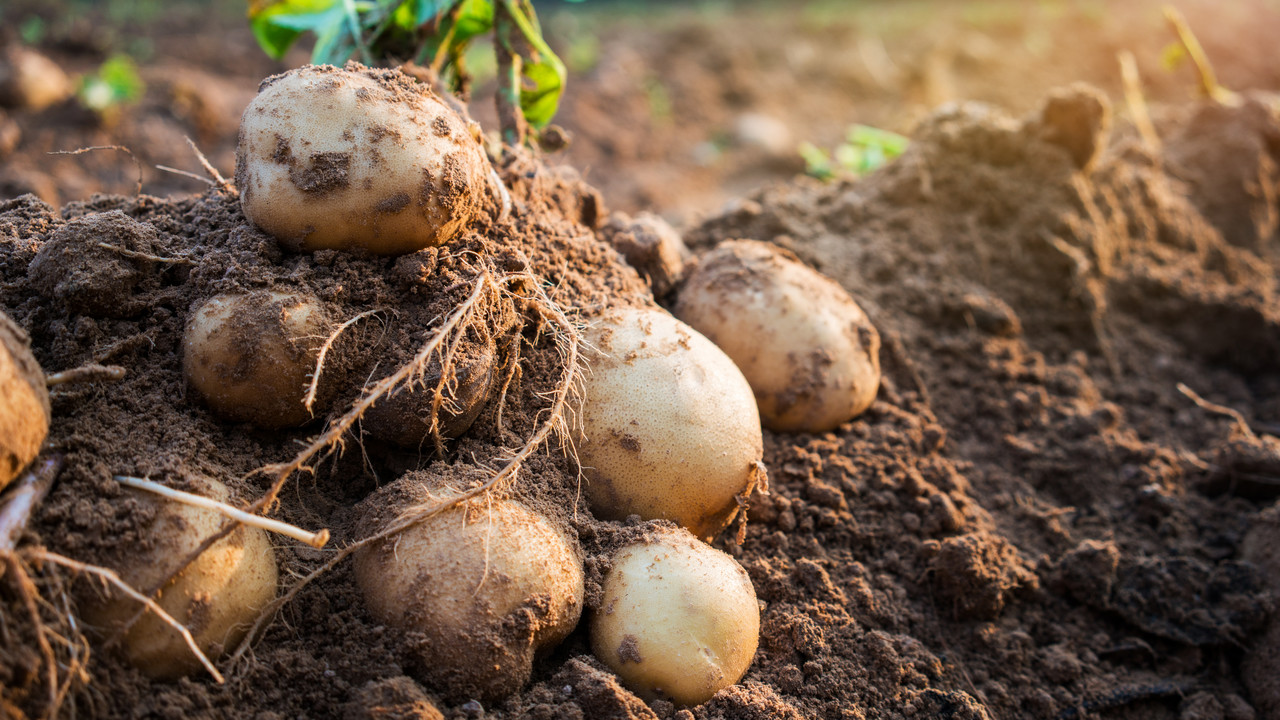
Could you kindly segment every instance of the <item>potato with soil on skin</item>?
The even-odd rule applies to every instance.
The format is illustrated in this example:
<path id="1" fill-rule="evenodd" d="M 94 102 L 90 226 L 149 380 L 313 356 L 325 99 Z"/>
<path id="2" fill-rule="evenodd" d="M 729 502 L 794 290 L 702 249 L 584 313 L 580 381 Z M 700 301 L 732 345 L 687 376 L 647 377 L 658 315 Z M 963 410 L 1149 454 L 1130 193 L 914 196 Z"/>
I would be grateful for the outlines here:
<path id="1" fill-rule="evenodd" d="M 75 93 L 74 85 L 59 65 L 44 55 L 15 43 L 0 52 L 0 106 L 35 112 L 64 101 Z"/>
<path id="2" fill-rule="evenodd" d="M 266 532 L 256 527 L 239 526 L 230 535 L 214 544 L 161 590 L 157 602 L 172 618 L 188 628 L 198 647 L 213 659 L 238 644 L 260 612 L 276 595 L 277 575 L 275 556 Z M 219 513 L 160 498 L 153 494 L 125 487 L 124 496 L 137 502 L 139 511 L 155 513 L 141 531 L 141 540 L 118 549 L 114 562 L 107 563 L 125 583 L 143 592 L 163 582 L 202 541 L 219 530 L 225 518 Z M 158 679 L 172 679 L 198 671 L 202 666 L 179 633 L 153 613 L 147 612 L 124 633 L 122 646 L 128 659 L 145 674 Z M 82 605 L 84 619 L 110 636 L 120 631 L 144 606 L 114 589 L 95 584 L 95 589 Z M 230 494 L 226 486 L 215 480 L 201 477 L 190 491 L 227 503 Z"/>
<path id="3" fill-rule="evenodd" d="M 589 368 L 583 380 L 584 398 L 576 450 L 587 480 L 582 487 L 594 514 L 604 519 L 621 520 L 634 513 L 644 519 L 670 519 L 705 539 L 723 530 L 739 508 L 738 497 L 748 495 L 759 480 L 762 440 L 759 416 L 749 385 L 733 362 L 705 337 L 661 309 L 627 308 L 609 312 L 586 331 L 586 342 L 600 352 L 588 357 Z"/>
<path id="4" fill-rule="evenodd" d="M 725 241 L 704 256 L 679 293 L 674 313 L 714 342 L 738 365 L 753 389 L 764 427 L 781 432 L 820 432 L 834 429 L 864 411 L 875 399 L 880 382 L 879 335 L 863 311 L 840 285 L 769 244 L 753 241 Z"/>
<path id="5" fill-rule="evenodd" d="M 305 293 L 273 289 L 218 295 L 204 302 L 189 316 L 184 337 L 184 370 L 187 380 L 216 415 L 231 421 L 248 422 L 265 429 L 302 425 L 313 417 L 303 403 L 322 346 L 331 329 L 324 306 L 317 299 Z M 335 386 L 334 373 L 322 374 L 316 409 L 321 408 Z"/>
<path id="6" fill-rule="evenodd" d="M 134 293 L 156 270 L 156 262 L 130 256 L 126 253 L 162 254 L 159 234 L 151 224 L 135 220 L 118 209 L 107 212 L 92 213 L 72 220 L 52 234 L 41 246 L 29 267 L 30 284 L 45 297 L 63 303 L 69 312 L 94 317 L 123 318 L 140 312 L 146 304 L 135 298 Z"/>
<path id="7" fill-rule="evenodd" d="M 243 114 L 239 136 L 236 183 L 245 217 L 291 250 L 362 249 L 381 255 L 401 254 L 449 242 L 479 213 L 487 189 L 491 170 L 480 143 L 467 124 L 425 87 L 394 70 L 373 70 L 349 63 L 346 70 L 328 66 L 307 66 L 267 79 Z"/>
<path id="8" fill-rule="evenodd" d="M 552 650 L 575 628 L 582 610 L 584 587 L 582 559 L 574 543 L 545 517 L 512 500 L 479 498 L 436 514 L 388 539 L 362 548 L 355 556 L 355 577 L 372 617 L 404 634 L 403 649 L 421 679 L 455 702 L 477 697 L 486 702 L 501 699 L 521 688 L 530 678 L 535 655 Z M 411 474 L 373 494 L 359 506 L 361 536 L 367 537 L 388 527 L 417 505 L 432 507 L 457 493 L 445 487 L 432 494 L 421 478 Z"/>
<path id="9" fill-rule="evenodd" d="M 753 586 L 745 570 L 733 558 L 702 543 L 682 529 L 661 528 L 653 538 L 628 545 L 616 553 L 604 582 L 602 606 L 592 615 L 590 628 L 593 653 L 621 677 L 623 684 L 647 700 L 666 698 L 682 706 L 697 705 L 711 698 L 716 692 L 739 681 L 751 664 L 759 639 L 759 608 Z"/>
<path id="10" fill-rule="evenodd" d="M 431 362 L 421 381 L 395 391 L 380 400 L 366 412 L 360 425 L 371 437 L 408 449 L 428 450 L 433 448 L 432 419 L 434 415 L 436 430 L 442 439 L 453 439 L 463 434 L 472 424 L 493 395 L 499 375 L 496 348 L 491 336 L 460 345 L 453 362 L 452 377 L 442 388 L 440 403 L 436 407 L 435 388 L 441 383 L 441 369 L 438 361 Z"/>
<path id="11" fill-rule="evenodd" d="M 31 353 L 28 334 L 4 313 L 0 311 L 0 490 L 10 483 L 38 454 L 48 432 L 51 419 L 51 411 L 44 373 Z"/>

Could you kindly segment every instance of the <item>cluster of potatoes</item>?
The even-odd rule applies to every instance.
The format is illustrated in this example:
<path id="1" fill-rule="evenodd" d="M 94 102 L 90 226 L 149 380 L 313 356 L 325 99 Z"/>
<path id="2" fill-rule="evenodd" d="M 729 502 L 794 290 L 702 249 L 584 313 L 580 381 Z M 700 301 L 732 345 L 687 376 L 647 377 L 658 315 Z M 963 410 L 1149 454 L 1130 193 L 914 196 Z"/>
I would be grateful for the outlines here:
<path id="1" fill-rule="evenodd" d="M 677 263 L 664 277 L 680 280 L 673 315 L 655 304 L 604 311 L 584 331 L 589 353 L 575 440 L 587 502 L 596 518 L 657 520 L 640 540 L 617 549 L 603 583 L 603 601 L 588 619 L 592 649 L 637 695 L 696 705 L 743 677 L 756 651 L 760 611 L 749 576 L 734 559 L 706 543 L 730 524 L 762 480 L 762 425 L 780 432 L 823 432 L 850 420 L 872 403 L 879 383 L 878 336 L 865 315 L 838 285 L 767 243 L 741 241 L 722 244 L 685 274 L 680 251 L 659 248 L 658 256 Z M 292 251 L 351 248 L 392 255 L 446 243 L 468 224 L 493 181 L 477 133 L 429 92 L 389 72 L 309 66 L 267 80 L 243 116 L 236 174 L 245 216 Z M 574 539 L 532 508 L 514 500 L 461 502 L 355 554 L 355 576 L 372 618 L 404 632 L 417 674 L 450 700 L 503 697 L 528 681 L 534 658 L 559 644 L 578 624 L 584 605 L 583 552 Z M 270 428 L 298 427 L 313 417 L 305 393 L 323 343 L 337 322 L 321 303 L 303 292 L 262 290 L 211 298 L 192 310 L 186 328 L 184 368 L 189 383 L 210 410 L 224 419 Z M 164 591 L 165 608 L 180 620 L 193 620 L 197 604 L 215 598 L 221 612 L 201 615 L 196 641 L 210 651 L 231 646 L 275 592 L 275 565 L 269 546 L 246 527 L 215 546 Z M 413 472 L 358 505 L 363 536 L 374 535 L 414 510 L 450 498 L 448 482 Z M 137 665 L 160 677 L 187 670 L 183 650 L 171 632 L 138 624 L 125 642 Z M 402 445 L 425 442 L 422 403 L 395 397 L 396 411 L 378 423 Z M 216 528 L 186 508 L 156 514 L 165 542 L 190 545 Z M 472 390 L 454 389 L 450 435 L 461 434 L 478 412 L 488 379 L 482 368 Z M 119 609 L 108 604 L 93 617 L 104 624 L 118 623 Z M 310 399 L 323 406 L 326 387 Z"/>

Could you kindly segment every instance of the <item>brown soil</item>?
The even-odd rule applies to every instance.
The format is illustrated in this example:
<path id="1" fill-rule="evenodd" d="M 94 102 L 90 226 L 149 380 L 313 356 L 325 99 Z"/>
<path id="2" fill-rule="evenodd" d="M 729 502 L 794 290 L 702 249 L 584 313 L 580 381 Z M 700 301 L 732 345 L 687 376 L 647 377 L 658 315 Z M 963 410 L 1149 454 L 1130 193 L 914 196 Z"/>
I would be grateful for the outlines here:
<path id="1" fill-rule="evenodd" d="M 882 335 L 883 384 L 871 410 L 830 434 L 764 436 L 772 493 L 754 502 L 744 544 L 716 542 L 747 568 L 762 604 L 760 649 L 745 679 L 696 709 L 639 701 L 591 656 L 584 625 L 535 667 L 531 684 L 499 704 L 438 703 L 445 717 L 614 718 L 1277 718 L 1275 603 L 1280 584 L 1253 528 L 1273 528 L 1280 489 L 1280 306 L 1277 296 L 1280 128 L 1271 98 L 1253 94 L 1237 109 L 1200 102 L 1156 107 L 1162 150 L 1147 149 L 1124 120 L 1103 132 L 1106 99 L 1080 86 L 1040 98 L 1057 80 L 1109 78 L 1114 48 L 1163 44 L 1133 35 L 1140 12 L 1112 6 L 1097 27 L 1080 4 L 1068 22 L 1081 24 L 1095 54 L 1060 43 L 1023 76 L 1019 53 L 1041 21 L 1031 12 L 973 31 L 995 42 L 998 61 L 983 62 L 970 34 L 918 42 L 955 49 L 940 60 L 920 49 L 920 67 L 981 68 L 953 75 L 957 96 L 997 100 L 1021 120 L 985 105 L 955 104 L 925 117 L 906 156 L 862 181 L 787 181 L 734 202 L 685 233 L 697 253 L 729 237 L 775 242 L 838 281 L 858 299 Z M 234 199 L 216 191 L 177 200 L 112 195 L 55 209 L 31 197 L 0 201 L 0 306 L 31 334 L 36 357 L 50 373 L 93 361 L 127 366 L 127 378 L 54 392 L 52 440 L 68 462 L 25 540 L 91 562 L 132 541 L 139 520 L 110 475 L 142 474 L 180 486 L 197 473 L 227 480 L 244 502 L 260 495 L 270 481 L 253 470 L 291 457 L 316 427 L 272 434 L 218 421 L 184 388 L 180 339 L 187 315 L 202 298 L 239 287 L 306 287 L 347 317 L 371 308 L 403 311 L 358 337 L 396 348 L 401 363 L 433 319 L 467 294 L 477 252 L 507 272 L 528 269 L 545 278 L 557 302 L 585 316 L 608 304 L 651 302 L 641 281 L 597 235 L 607 217 L 600 196 L 565 172 L 524 158 L 503 172 L 522 208 L 508 221 L 488 214 L 456 245 L 390 260 L 333 252 L 289 254 L 245 222 Z M 796 24 L 825 60 L 808 76 L 851 97 L 870 97 L 871 114 L 812 111 L 808 97 L 784 103 L 764 66 L 777 46 L 753 41 L 782 30 L 731 24 L 629 31 L 634 44 L 610 45 L 595 72 L 621 74 L 574 87 L 564 122 L 580 132 L 572 157 L 627 211 L 653 203 L 673 217 L 715 206 L 741 182 L 795 171 L 753 150 L 701 169 L 665 149 L 697 146 L 699 135 L 762 98 L 841 127 L 854 118 L 883 126 L 916 67 L 878 96 L 856 61 L 835 60 L 843 35 Z M 293 599 L 222 687 L 201 676 L 170 684 L 148 682 L 101 643 L 69 703 L 89 717 L 436 717 L 430 699 L 438 690 L 410 680 L 396 632 L 371 621 L 344 563 Z M 562 364 L 530 306 L 517 300 L 521 374 L 501 417 L 491 404 L 443 458 L 366 443 L 288 485 L 277 514 L 306 528 L 331 527 L 338 545 L 355 538 L 351 507 L 375 488 L 421 466 L 472 478 L 474 465 L 530 435 Z M 536 455 L 512 492 L 551 514 L 583 544 L 589 608 L 597 603 L 610 549 L 646 526 L 598 522 L 567 500 L 576 494 L 572 462 L 556 452 Z M 1276 16 L 1261 3 L 1252 18 L 1198 23 L 1208 5 L 1187 11 L 1212 53 L 1237 31 L 1239 52 L 1220 52 L 1222 77 L 1237 87 L 1280 88 L 1265 50 Z M 16 596 L 0 582 L 2 714 L 42 710 L 41 657 Z M 58 284 L 28 270 L 38 252 L 74 240 L 77 217 L 113 227 L 111 246 L 189 261 L 163 264 L 120 255 L 86 267 L 70 252 L 62 271 L 84 282 Z M 617 79 L 646 77 L 645 57 L 667 64 L 676 124 L 622 131 L 636 95 Z M 283 542 L 277 549 L 284 577 L 319 566 L 326 554 Z M 1153 96 L 1171 100 L 1187 85 L 1160 75 L 1152 51 L 1142 55 Z M 65 573 L 36 572 L 42 590 L 59 599 Z M 1251 423 L 1197 406 L 1179 384 Z M 95 267 L 133 280 L 95 284 Z M 66 194 L 101 182 L 82 173 Z M 25 148 L 15 162 L 45 167 Z M 909 42 L 887 34 L 895 54 Z"/>

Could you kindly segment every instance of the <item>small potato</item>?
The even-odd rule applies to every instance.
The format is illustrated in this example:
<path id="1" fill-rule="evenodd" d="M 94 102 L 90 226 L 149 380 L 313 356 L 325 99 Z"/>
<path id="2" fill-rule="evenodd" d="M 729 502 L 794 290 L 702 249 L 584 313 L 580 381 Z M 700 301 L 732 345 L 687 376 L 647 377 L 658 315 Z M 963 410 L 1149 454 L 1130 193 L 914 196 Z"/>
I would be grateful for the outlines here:
<path id="1" fill-rule="evenodd" d="M 345 70 L 330 66 L 307 66 L 267 79 L 242 116 L 239 137 L 236 180 L 245 217 L 291 250 L 362 249 L 381 255 L 401 254 L 446 243 L 463 229 L 479 211 L 491 171 L 479 141 L 462 120 L 424 86 L 395 71 L 370 70 L 350 63 Z"/>
<path id="2" fill-rule="evenodd" d="M 45 297 L 64 305 L 70 312 L 93 317 L 124 318 L 139 312 L 147 306 L 135 296 L 135 292 L 155 270 L 153 262 L 102 247 L 106 245 L 128 252 L 154 255 L 161 253 L 159 233 L 150 224 L 135 220 L 118 209 L 106 212 L 92 213 L 72 220 L 57 230 L 44 242 L 30 264 L 28 271 L 32 286 Z"/>
<path id="3" fill-rule="evenodd" d="M 188 381 L 215 413 L 227 420 L 251 423 L 265 429 L 302 425 L 312 417 L 302 403 L 329 327 L 322 304 L 304 293 L 275 290 L 259 290 L 241 294 L 223 294 L 204 302 L 188 319 L 184 343 L 184 370 Z"/>
<path id="4" fill-rule="evenodd" d="M 753 586 L 745 570 L 731 557 L 702 543 L 683 530 L 663 529 L 653 539 L 624 547 L 615 556 L 603 586 L 604 598 L 599 610 L 592 615 L 590 629 L 593 652 L 622 679 L 623 684 L 647 700 L 664 698 L 683 706 L 698 705 L 741 678 L 753 660 L 759 637 L 759 609 Z"/>
<path id="5" fill-rule="evenodd" d="M 420 678 L 454 702 L 476 697 L 486 702 L 501 699 L 522 687 L 530 678 L 535 654 L 553 649 L 573 630 L 579 619 L 583 603 L 584 584 L 581 558 L 575 545 L 546 518 L 511 500 L 476 500 L 428 518 L 390 539 L 364 547 L 355 556 L 356 580 L 374 619 L 405 634 L 405 649 Z M 361 504 L 363 536 L 382 530 L 415 505 L 433 506 L 454 491 L 440 490 L 434 498 L 418 478 L 411 474 L 379 491 Z"/>
<path id="6" fill-rule="evenodd" d="M 0 53 L 0 106 L 35 112 L 66 100 L 74 94 L 75 86 L 59 65 L 44 55 L 18 44 L 11 44 Z"/>
<path id="7" fill-rule="evenodd" d="M 585 377 L 580 435 L 575 444 L 587 481 L 583 487 L 593 512 L 603 519 L 621 520 L 634 513 L 645 519 L 670 519 L 703 538 L 720 532 L 739 507 L 735 496 L 751 492 L 763 453 L 759 417 L 749 385 L 730 359 L 703 336 L 661 309 L 629 308 L 610 312 L 587 331 L 587 342 L 602 353 L 589 359 L 590 367 Z"/>
<path id="8" fill-rule="evenodd" d="M 49 430 L 51 411 L 44 373 L 31 353 L 27 333 L 4 313 L 0 311 L 0 491 L 13 480 L 38 454 Z"/>
<path id="9" fill-rule="evenodd" d="M 434 413 L 438 434 L 445 439 L 457 438 L 469 428 L 492 396 L 498 375 L 495 343 L 491 337 L 459 348 L 453 370 L 453 380 L 445 384 L 438 410 L 434 407 L 435 403 L 434 389 L 440 381 L 440 366 L 436 363 L 431 364 L 421 381 L 392 394 L 381 400 L 366 412 L 361 427 L 373 437 L 409 449 L 427 450 L 432 448 L 431 420 Z"/>
<path id="10" fill-rule="evenodd" d="M 769 244 L 753 241 L 726 241 L 704 256 L 680 292 L 674 314 L 707 336 L 740 367 L 755 394 L 764 427 L 781 432 L 820 432 L 830 430 L 860 414 L 874 401 L 880 383 L 879 334 L 859 307 L 841 286 Z"/>
<path id="11" fill-rule="evenodd" d="M 196 643 L 211 659 L 240 642 L 260 611 L 276 596 L 278 570 L 267 534 L 259 528 L 240 526 L 225 538 L 214 544 L 162 589 L 157 602 L 174 619 L 188 628 Z M 177 569 L 178 564 L 206 538 L 219 530 L 224 518 L 218 513 L 163 499 L 142 491 L 124 488 L 125 496 L 136 500 L 144 508 L 155 513 L 140 540 L 120 549 L 113 568 L 123 581 L 142 591 L 157 585 Z M 174 679 L 202 668 L 180 634 L 156 615 L 147 611 L 124 635 L 123 648 L 129 660 L 147 675 L 159 679 Z M 105 595 L 96 593 L 84 604 L 83 617 L 108 633 L 119 632 L 144 606 L 112 588 Z M 206 477 L 194 492 L 226 503 L 229 493 L 224 484 Z"/>

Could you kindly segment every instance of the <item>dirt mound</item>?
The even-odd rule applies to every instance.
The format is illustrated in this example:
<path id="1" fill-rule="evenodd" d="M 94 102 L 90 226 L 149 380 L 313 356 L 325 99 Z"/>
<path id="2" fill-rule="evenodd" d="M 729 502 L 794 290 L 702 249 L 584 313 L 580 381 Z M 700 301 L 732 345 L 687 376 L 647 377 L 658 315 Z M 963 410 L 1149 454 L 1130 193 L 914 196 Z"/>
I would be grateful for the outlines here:
<path id="1" fill-rule="evenodd" d="M 584 626 L 534 668 L 532 684 L 494 709 L 471 702 L 438 706 L 447 717 L 614 718 L 1065 718 L 1264 717 L 1268 707 L 1241 680 L 1240 661 L 1268 623 L 1275 592 L 1240 552 L 1249 523 L 1280 491 L 1265 423 L 1280 415 L 1280 338 L 1274 225 L 1223 228 L 1223 218 L 1266 218 L 1276 198 L 1251 192 L 1252 172 L 1220 173 L 1213 156 L 1186 149 L 1203 135 L 1167 133 L 1164 151 L 1147 150 L 1125 127 L 1109 134 L 1105 100 L 1086 88 L 1070 88 L 1021 121 L 980 105 L 950 105 L 929 116 L 904 157 L 862 182 L 791 182 L 742 201 L 688 234 L 695 249 L 732 237 L 776 242 L 837 280 L 856 296 L 884 337 L 882 391 L 869 412 L 829 434 L 764 436 L 773 493 L 754 502 L 744 544 L 717 541 L 747 568 L 762 604 L 760 650 L 744 681 L 694 709 L 640 702 L 591 656 Z M 350 316 L 396 308 L 351 337 L 357 345 L 383 343 L 397 363 L 472 287 L 475 255 L 496 258 L 498 269 L 539 275 L 556 303 L 582 316 L 609 304 L 651 302 L 643 282 L 596 233 L 607 217 L 599 196 L 570 174 L 521 158 L 502 173 L 521 209 L 506 220 L 494 209 L 457 244 L 389 260 L 335 252 L 290 255 L 246 223 L 234 198 L 216 191 L 183 200 L 106 197 L 56 210 L 28 196 L 0 205 L 0 304 L 32 335 L 34 352 L 48 372 L 93 362 L 125 366 L 127 378 L 55 392 L 53 438 L 67 464 L 27 538 L 83 560 L 102 559 L 128 545 L 139 519 L 111 476 L 124 473 L 182 482 L 192 472 L 222 477 L 246 501 L 270 484 L 255 468 L 291 457 L 312 428 L 270 435 L 218 421 L 184 388 L 180 343 L 187 316 L 204 297 L 242 287 L 303 287 Z M 150 683 L 99 645 L 87 670 L 91 681 L 68 700 L 91 717 L 433 717 L 430 692 L 405 676 L 398 634 L 370 620 L 347 565 L 341 565 L 292 599 L 225 686 L 197 677 L 174 684 Z M 502 356 L 522 369 L 500 417 L 492 404 L 443 457 L 368 444 L 329 461 L 282 493 L 280 516 L 306 527 L 330 527 L 338 544 L 353 539 L 350 507 L 376 487 L 419 467 L 460 473 L 529 436 L 562 365 L 555 343 L 516 296 L 518 358 L 500 341 Z M 597 602 L 610 546 L 644 528 L 596 521 L 574 504 L 573 463 L 554 452 L 533 459 L 515 493 L 553 513 L 586 550 L 587 606 Z M 5 703 L 38 713 L 44 701 L 40 656 L 21 620 L 0 654 Z M 1261 169 L 1276 161 L 1276 118 L 1249 107 L 1195 109 L 1194 122 L 1228 127 Z M 326 554 L 289 545 L 278 552 L 286 576 L 317 568 Z M 71 282 L 100 251 L 103 269 L 131 282 Z M 72 253 L 87 223 L 109 228 L 101 243 Z M 37 573 L 42 589 L 64 598 L 62 573 Z M 6 617 L 26 618 L 16 597 L 0 595 Z M 1242 412 L 1241 422 L 1209 408 L 1208 400 Z"/>

